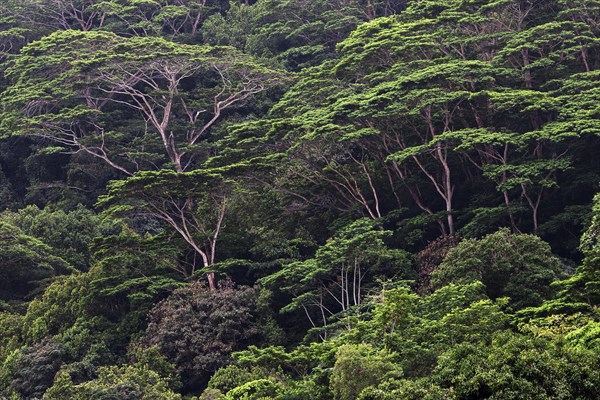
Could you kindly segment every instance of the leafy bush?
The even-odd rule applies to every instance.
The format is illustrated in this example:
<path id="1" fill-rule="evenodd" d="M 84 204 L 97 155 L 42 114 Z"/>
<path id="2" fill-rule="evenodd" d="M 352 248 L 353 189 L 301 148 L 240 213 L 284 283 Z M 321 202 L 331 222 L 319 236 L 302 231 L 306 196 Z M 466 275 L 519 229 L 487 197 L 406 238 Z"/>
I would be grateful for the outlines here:
<path id="1" fill-rule="evenodd" d="M 71 211 L 59 210 L 53 210 L 49 208 L 41 209 L 35 206 L 29 206 L 15 212 L 2 214 L 2 219 L 23 230 L 26 234 L 36 238 L 53 248 L 56 255 L 60 254 L 65 260 L 79 270 L 85 270 L 89 267 L 91 255 L 90 248 L 93 239 L 116 232 L 118 228 L 116 221 L 103 219 L 81 205 Z"/>
<path id="2" fill-rule="evenodd" d="M 168 386 L 168 382 L 153 370 L 136 365 L 100 367 L 97 379 L 77 385 L 73 383 L 68 373 L 63 372 L 59 374 L 53 387 L 48 390 L 43 399 L 50 400 L 94 399 L 101 400 L 130 400 L 134 399 L 155 400 L 181 400 L 181 395 L 174 393 Z"/>
<path id="3" fill-rule="evenodd" d="M 46 390 L 52 385 L 55 375 L 59 370 L 69 359 L 66 347 L 60 343 L 54 340 L 46 340 L 31 347 L 25 348 L 21 350 L 13 365 L 12 381 L 8 388 L 26 398 L 36 398 L 41 397 Z"/>
<path id="4" fill-rule="evenodd" d="M 176 290 L 168 298 L 160 302 L 150 313 L 148 327 L 142 342 L 144 346 L 157 346 L 162 354 L 175 364 L 187 391 L 205 385 L 213 372 L 230 361 L 231 352 L 242 349 L 260 334 L 255 322 L 255 291 L 248 287 L 236 289 L 229 285 L 223 285 L 217 290 L 211 291 L 202 283 L 198 282 Z"/>
<path id="5" fill-rule="evenodd" d="M 569 398 L 588 399 L 597 398 L 600 381 L 600 358 L 597 352 L 586 350 L 563 347 L 543 339 L 527 337 L 509 332 L 498 333 L 490 345 L 479 345 L 464 343 L 456 346 L 440 357 L 440 361 L 433 375 L 434 381 L 442 387 L 453 388 L 457 398 L 548 399 Z"/>
<path id="6" fill-rule="evenodd" d="M 506 296 L 510 297 L 512 305 L 517 308 L 539 305 L 543 300 L 551 297 L 553 292 L 549 285 L 561 274 L 561 261 L 552 254 L 549 245 L 536 236 L 523 234 L 511 234 L 508 229 L 502 229 L 497 232 L 486 236 L 481 239 L 468 239 L 463 241 L 454 248 L 450 250 L 438 270 L 433 273 L 432 280 L 433 286 L 438 288 L 449 283 L 464 284 L 479 280 L 485 284 L 487 295 L 493 299 Z"/>
<path id="7" fill-rule="evenodd" d="M 331 379 L 331 388 L 336 400 L 355 400 L 365 388 L 375 385 L 380 382 L 391 372 L 401 375 L 402 371 L 392 361 L 390 355 L 384 352 L 378 351 L 369 345 L 363 344 L 357 345 L 344 345 L 339 348 L 336 354 L 336 360 Z"/>
<path id="8" fill-rule="evenodd" d="M 54 276 L 73 272 L 73 268 L 62 258 L 55 255 L 55 250 L 39 240 L 26 234 L 18 228 L 5 222 L 0 222 L 0 300 L 9 300 L 22 299 L 35 290 L 39 290 L 43 285 L 44 281 Z"/>

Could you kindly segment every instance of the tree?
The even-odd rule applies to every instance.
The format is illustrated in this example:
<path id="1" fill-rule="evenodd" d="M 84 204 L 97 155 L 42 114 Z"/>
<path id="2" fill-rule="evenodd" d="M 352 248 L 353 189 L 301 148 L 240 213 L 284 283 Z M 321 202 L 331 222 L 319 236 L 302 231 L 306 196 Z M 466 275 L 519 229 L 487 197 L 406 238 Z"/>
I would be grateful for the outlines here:
<path id="1" fill-rule="evenodd" d="M 271 110 L 272 118 L 244 123 L 232 128 L 225 142 L 249 157 L 254 167 L 262 172 L 261 177 L 253 174 L 252 178 L 289 197 L 294 209 L 321 210 L 332 210 L 355 213 L 375 219 L 381 218 L 385 214 L 388 197 L 382 195 L 392 182 L 381 174 L 382 165 L 377 146 L 368 141 L 376 132 L 368 127 L 358 130 L 344 122 L 332 120 L 335 111 L 325 107 L 338 97 L 348 96 L 348 89 L 339 86 L 339 81 L 330 76 L 331 62 L 320 67 L 308 70 L 304 79 L 289 90 L 282 100 Z M 227 155 L 227 150 L 222 152 Z"/>
<path id="2" fill-rule="evenodd" d="M 222 394 L 228 393 L 231 390 L 248 382 L 266 378 L 268 375 L 263 370 L 257 369 L 251 371 L 241 368 L 234 364 L 220 368 L 213 374 L 210 380 L 206 391 L 210 392 L 212 390 L 217 391 Z"/>
<path id="3" fill-rule="evenodd" d="M 19 355 L 14 363 L 11 380 L 8 390 L 13 391 L 26 398 L 40 398 L 47 389 L 51 386 L 55 375 L 66 362 L 69 361 L 69 357 L 66 346 L 54 340 L 46 340 L 42 342 L 20 350 Z"/>
<path id="4" fill-rule="evenodd" d="M 111 204 L 111 212 L 147 216 L 160 221 L 170 228 L 193 249 L 193 256 L 189 266 L 181 268 L 180 273 L 189 278 L 202 266 L 208 275 L 209 285 L 212 291 L 216 288 L 214 272 L 210 269 L 216 258 L 217 242 L 223 226 L 228 196 L 232 188 L 232 183 L 223 178 L 218 172 L 206 169 L 183 173 L 167 170 L 143 172 L 125 180 L 111 182 L 108 194 L 100 199 L 99 205 Z"/>
<path id="5" fill-rule="evenodd" d="M 552 21 L 552 12 L 545 3 L 521 4 L 511 0 L 489 3 L 450 1 L 413 3 L 400 15 L 376 19 L 361 25 L 339 45 L 337 59 L 305 71 L 302 78 L 271 111 L 271 117 L 263 121 L 248 123 L 232 131 L 237 137 L 244 137 L 243 132 L 255 132 L 257 147 L 251 147 L 248 139 L 243 142 L 244 150 L 255 157 L 263 149 L 279 151 L 282 158 L 265 157 L 262 163 L 277 162 L 274 177 L 268 180 L 275 189 L 294 197 L 296 201 L 318 207 L 361 213 L 379 218 L 393 212 L 392 203 L 399 208 L 409 206 L 408 218 L 420 212 L 428 216 L 420 220 L 437 222 L 442 235 L 458 231 L 457 220 L 465 210 L 501 226 L 510 225 L 514 231 L 537 231 L 547 213 L 556 212 L 546 199 L 559 191 L 559 185 L 573 166 L 579 152 L 573 144 L 586 140 L 586 146 L 595 146 L 598 129 L 593 107 L 597 94 L 593 89 L 594 68 L 580 50 L 597 46 L 597 30 L 579 23 L 589 12 L 566 4 L 559 22 Z M 497 195 L 486 192 L 471 204 L 469 190 L 478 185 L 497 189 Z M 521 216 L 527 208 L 531 213 L 525 222 Z M 528 53 L 526 66 L 521 60 Z"/>
<path id="6" fill-rule="evenodd" d="M 437 400 L 452 399 L 452 389 L 443 389 L 437 385 L 431 383 L 426 378 L 417 380 L 403 379 L 389 379 L 374 387 L 370 387 L 362 391 L 358 400 L 391 400 L 399 398 L 410 400 Z"/>
<path id="7" fill-rule="evenodd" d="M 200 1 L 182 0 L 143 1 L 125 0 L 111 0 L 98 2 L 89 0 L 24 0 L 16 4 L 10 1 L 1 8 L 4 12 L 20 25 L 39 30 L 42 26 L 42 31 L 73 30 L 87 31 L 98 30 L 110 31 L 128 36 L 162 36 L 169 37 L 182 41 L 190 41 L 197 38 L 197 33 L 205 19 L 209 15 L 216 12 L 223 11 L 222 2 L 207 0 Z"/>
<path id="8" fill-rule="evenodd" d="M 374 297 L 372 318 L 359 324 L 355 332 L 348 332 L 348 338 L 353 342 L 366 342 L 378 347 L 382 347 L 391 352 L 397 353 L 397 359 L 406 377 L 420 377 L 429 375 L 437 363 L 440 355 L 457 344 L 464 342 L 471 343 L 490 342 L 494 333 L 506 329 L 510 316 L 502 310 L 506 305 L 506 299 L 500 299 L 496 302 L 490 301 L 485 294 L 483 285 L 478 281 L 467 285 L 448 285 L 426 296 L 418 296 L 404 287 L 383 290 L 379 296 Z"/>
<path id="9" fill-rule="evenodd" d="M 250 288 L 236 288 L 221 285 L 219 290 L 209 290 L 203 283 L 197 282 L 176 290 L 165 300 L 157 304 L 150 314 L 148 327 L 141 342 L 145 346 L 157 346 L 161 354 L 174 364 L 182 379 L 186 391 L 197 389 L 204 385 L 214 371 L 230 362 L 231 352 L 242 349 L 258 337 L 259 332 L 255 324 L 254 290 Z"/>
<path id="10" fill-rule="evenodd" d="M 579 351 L 561 347 L 542 339 L 519 336 L 510 332 L 503 332 L 496 335 L 490 345 L 463 344 L 451 349 L 440 358 L 440 362 L 433 374 L 433 381 L 444 388 L 451 388 L 458 398 L 476 397 L 481 398 L 519 398 L 523 396 L 530 398 L 555 398 L 561 396 L 579 398 L 595 398 L 595 387 L 600 376 L 597 371 L 598 359 L 597 355 L 590 351 Z"/>
<path id="11" fill-rule="evenodd" d="M 223 2 L 218 0 L 202 0 L 198 1 L 188 0 L 164 0 L 149 2 L 139 2 L 128 0 L 110 1 L 99 3 L 96 7 L 106 13 L 108 22 L 112 25 L 106 27 L 113 31 L 142 36 L 158 36 L 169 37 L 175 40 L 189 42 L 198 40 L 198 33 L 203 23 L 208 16 L 215 13 L 224 12 Z"/>
<path id="12" fill-rule="evenodd" d="M 581 265 L 577 268 L 576 273 L 564 280 L 556 283 L 557 295 L 557 300 L 556 304 L 546 304 L 547 308 L 539 311 L 546 313 L 563 313 L 573 309 L 580 310 L 590 307 L 594 310 L 600 303 L 600 243 L 599 239 L 600 229 L 600 195 L 597 194 L 594 199 L 592 210 L 592 219 L 589 226 L 582 236 L 580 248 L 584 255 L 584 258 Z"/>
<path id="13" fill-rule="evenodd" d="M 197 147 L 206 138 L 214 124 L 221 119 L 226 111 L 277 84 L 283 79 L 280 73 L 257 64 L 249 57 L 226 47 L 193 46 L 173 43 L 159 38 L 123 38 L 108 32 L 59 31 L 25 47 L 6 72 L 11 85 L 3 95 L 6 122 L 19 133 L 44 138 L 64 150 L 87 153 L 102 160 L 125 175 L 132 175 L 136 170 L 157 169 L 167 161 L 172 168 L 179 172 L 195 168 L 198 156 Z"/>
<path id="14" fill-rule="evenodd" d="M 6 9 L 13 17 L 29 25 L 40 25 L 51 31 L 60 29 L 63 30 L 75 29 L 84 31 L 88 31 L 102 27 L 106 19 L 106 14 L 101 7 L 97 6 L 96 2 L 89 0 L 23 0 L 18 8 L 13 5 L 9 5 Z"/>
<path id="15" fill-rule="evenodd" d="M 512 234 L 506 229 L 502 229 L 497 232 L 486 236 L 479 240 L 475 239 L 466 239 L 450 250 L 437 270 L 432 273 L 432 282 L 435 287 L 440 287 L 451 282 L 463 284 L 479 280 L 484 283 L 488 296 L 493 299 L 504 296 L 510 297 L 513 305 L 517 308 L 540 305 L 543 300 L 552 297 L 553 291 L 549 285 L 561 275 L 561 261 L 551 253 L 549 246 L 534 235 Z"/>
<path id="16" fill-rule="evenodd" d="M 155 371 L 143 365 L 133 364 L 135 365 L 109 366 L 99 368 L 98 377 L 93 380 L 75 385 L 70 376 L 64 371 L 58 374 L 53 385 L 47 392 L 44 397 L 50 400 L 66 400 L 76 398 L 107 398 L 118 400 L 123 400 L 135 398 L 153 400 L 179 400 L 183 398 L 169 387 L 168 380 Z"/>
<path id="17" fill-rule="evenodd" d="M 26 234 L 18 228 L 5 222 L 0 222 L 0 300 L 22 300 L 32 293 L 31 292 L 44 286 L 44 282 L 55 276 L 68 274 L 76 270 L 63 259 L 56 255 L 56 251 L 41 241 Z"/>
<path id="18" fill-rule="evenodd" d="M 302 261 L 291 262 L 275 273 L 260 280 L 263 285 L 281 291 L 287 292 L 293 296 L 292 302 L 280 311 L 303 310 L 312 326 L 324 328 L 321 338 L 327 338 L 327 325 L 339 317 L 338 313 L 350 313 L 362 304 L 370 286 L 379 279 L 403 278 L 410 274 L 408 270 L 409 256 L 405 252 L 387 247 L 384 240 L 391 232 L 380 229 L 377 222 L 364 218 L 343 227 L 328 242 L 318 249 L 315 257 Z"/>
<path id="19" fill-rule="evenodd" d="M 301 345 L 290 351 L 274 346 L 263 348 L 251 347 L 234 355 L 237 366 L 223 372 L 218 381 L 231 377 L 227 382 L 237 382 L 240 387 L 244 386 L 243 381 L 270 379 L 283 383 L 285 394 L 298 396 L 302 398 L 329 399 L 333 398 L 392 399 L 397 397 L 383 394 L 400 393 L 411 399 L 418 399 L 420 394 L 428 394 L 424 398 L 441 399 L 450 392 L 428 378 L 440 360 L 440 356 L 462 343 L 489 345 L 497 332 L 507 329 L 510 316 L 501 310 L 507 305 L 505 300 L 493 302 L 486 298 L 482 284 L 477 282 L 465 286 L 449 285 L 428 296 L 421 297 L 400 286 L 389 289 L 371 297 L 370 306 L 373 312 L 364 315 L 351 327 L 324 341 Z M 293 391 L 296 386 L 305 390 L 299 392 Z M 219 387 L 230 388 L 222 383 Z"/>
<path id="20" fill-rule="evenodd" d="M 425 292 L 431 289 L 431 275 L 434 270 L 436 270 L 443 261 L 449 250 L 456 246 L 459 243 L 460 239 L 457 235 L 448 235 L 446 236 L 442 236 L 431 242 L 422 250 L 417 254 L 416 259 L 417 269 L 419 276 L 418 287 L 418 291 Z"/>
<path id="21" fill-rule="evenodd" d="M 23 134 L 36 136 L 58 144 L 60 148 L 52 148 L 47 151 L 85 152 L 101 160 L 128 177 L 138 170 L 171 168 L 180 173 L 198 168 L 203 156 L 201 143 L 208 135 L 213 126 L 230 108 L 279 83 L 283 78 L 282 74 L 255 63 L 248 57 L 230 48 L 182 45 L 155 38 L 122 38 L 110 33 L 65 31 L 55 33 L 27 47 L 11 68 L 15 85 L 5 92 L 9 112 Z M 176 178 L 167 188 L 161 189 L 157 184 L 164 184 L 168 173 L 161 171 L 152 185 L 160 190 L 145 195 L 144 203 L 149 212 L 176 230 L 202 260 L 205 268 L 214 262 L 216 242 L 225 210 L 225 196 L 221 192 L 209 193 L 205 191 L 199 196 L 181 196 L 181 188 L 173 185 L 189 177 Z M 217 214 L 215 225 L 208 226 L 207 221 L 193 220 L 198 206 L 206 198 L 215 203 Z M 152 175 L 142 175 L 124 183 L 115 183 L 112 187 L 113 193 L 126 186 L 129 190 L 137 184 L 138 194 Z M 124 113 L 125 119 L 112 117 Z M 210 274 L 211 288 L 215 284 Z"/>
<path id="22" fill-rule="evenodd" d="M 169 267 L 174 262 L 163 244 L 153 243 L 149 238 L 145 240 L 125 230 L 117 236 L 109 237 L 97 244 L 93 257 L 96 261 L 89 271 L 55 279 L 42 294 L 29 303 L 24 318 L 23 342 L 27 344 L 37 343 L 45 337 L 54 337 L 66 344 L 75 362 L 79 362 L 87 357 L 93 359 L 80 373 L 85 377 L 88 372 L 93 376 L 97 363 L 123 356 L 133 336 L 138 336 L 145 330 L 147 314 L 154 304 L 167 296 L 173 289 L 182 285 Z"/>
<path id="23" fill-rule="evenodd" d="M 64 210 L 53 210 L 48 207 L 42 210 L 35 206 L 29 206 L 14 212 L 6 212 L 0 218 L 5 221 L 23 230 L 26 234 L 36 238 L 55 249 L 55 253 L 60 255 L 71 265 L 81 271 L 86 270 L 90 267 L 90 247 L 94 239 L 116 233 L 119 228 L 116 221 L 104 220 L 93 212 L 80 205 L 74 210 L 65 212 Z"/>
<path id="24" fill-rule="evenodd" d="M 20 1 L 7 0 L 0 5 L 0 25 L 2 28 L 3 34 L 0 40 L 0 61 L 3 62 L 12 54 L 17 53 L 28 41 L 32 36 L 32 27 L 21 21 L 20 16 L 23 16 L 27 7 Z"/>
<path id="25" fill-rule="evenodd" d="M 383 352 L 378 352 L 369 345 L 361 344 L 363 345 L 344 345 L 338 348 L 336 355 L 336 359 L 330 383 L 335 400 L 347 400 L 356 399 L 366 387 L 372 386 L 386 379 L 386 375 L 393 373 L 398 376 L 402 376 L 402 370 L 392 361 L 394 356 Z"/>
<path id="26" fill-rule="evenodd" d="M 231 45 L 245 52 L 259 57 L 278 61 L 290 70 L 299 71 L 307 67 L 314 66 L 334 56 L 336 44 L 345 38 L 359 25 L 365 21 L 402 12 L 406 6 L 406 0 L 349 0 L 345 1 L 297 0 L 282 2 L 271 0 L 260 0 L 251 5 L 246 2 L 232 2 L 226 13 L 211 15 L 202 27 L 203 37 L 207 43 L 214 45 Z"/>

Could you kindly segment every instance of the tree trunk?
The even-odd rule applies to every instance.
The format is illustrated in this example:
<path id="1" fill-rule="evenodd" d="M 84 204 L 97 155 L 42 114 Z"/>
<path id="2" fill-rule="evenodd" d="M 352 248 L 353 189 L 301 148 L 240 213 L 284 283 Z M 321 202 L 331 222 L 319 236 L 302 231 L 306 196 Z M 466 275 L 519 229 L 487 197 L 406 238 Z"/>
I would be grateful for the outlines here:
<path id="1" fill-rule="evenodd" d="M 207 274 L 207 278 L 209 286 L 209 290 L 211 291 L 215 291 L 216 289 L 215 280 L 215 276 L 214 272 L 210 272 Z"/>

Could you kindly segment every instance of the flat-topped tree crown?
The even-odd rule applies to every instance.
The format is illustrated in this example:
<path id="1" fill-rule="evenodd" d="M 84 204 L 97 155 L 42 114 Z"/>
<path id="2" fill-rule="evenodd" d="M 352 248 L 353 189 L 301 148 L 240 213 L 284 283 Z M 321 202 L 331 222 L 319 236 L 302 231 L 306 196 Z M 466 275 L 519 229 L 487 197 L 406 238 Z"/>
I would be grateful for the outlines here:
<path id="1" fill-rule="evenodd" d="M 161 38 L 147 37 L 124 38 L 108 32 L 59 31 L 27 46 L 10 64 L 6 72 L 11 85 L 2 96 L 4 122 L 8 131 L 44 138 L 72 152 L 87 152 L 129 176 L 136 171 L 168 167 L 180 172 L 193 169 L 199 155 L 198 146 L 214 126 L 229 110 L 281 82 L 284 78 L 281 73 L 263 66 L 232 48 L 176 44 Z"/>

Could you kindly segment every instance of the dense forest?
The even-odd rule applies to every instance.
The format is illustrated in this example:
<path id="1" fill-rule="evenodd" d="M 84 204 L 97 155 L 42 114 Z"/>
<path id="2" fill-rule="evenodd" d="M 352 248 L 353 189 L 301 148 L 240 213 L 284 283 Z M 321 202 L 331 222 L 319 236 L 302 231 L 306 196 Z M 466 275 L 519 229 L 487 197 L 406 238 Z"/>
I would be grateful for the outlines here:
<path id="1" fill-rule="evenodd" d="M 0 399 L 203 400 L 600 399 L 600 193 L 600 18 L 599 0 L 0 0 Z"/>

